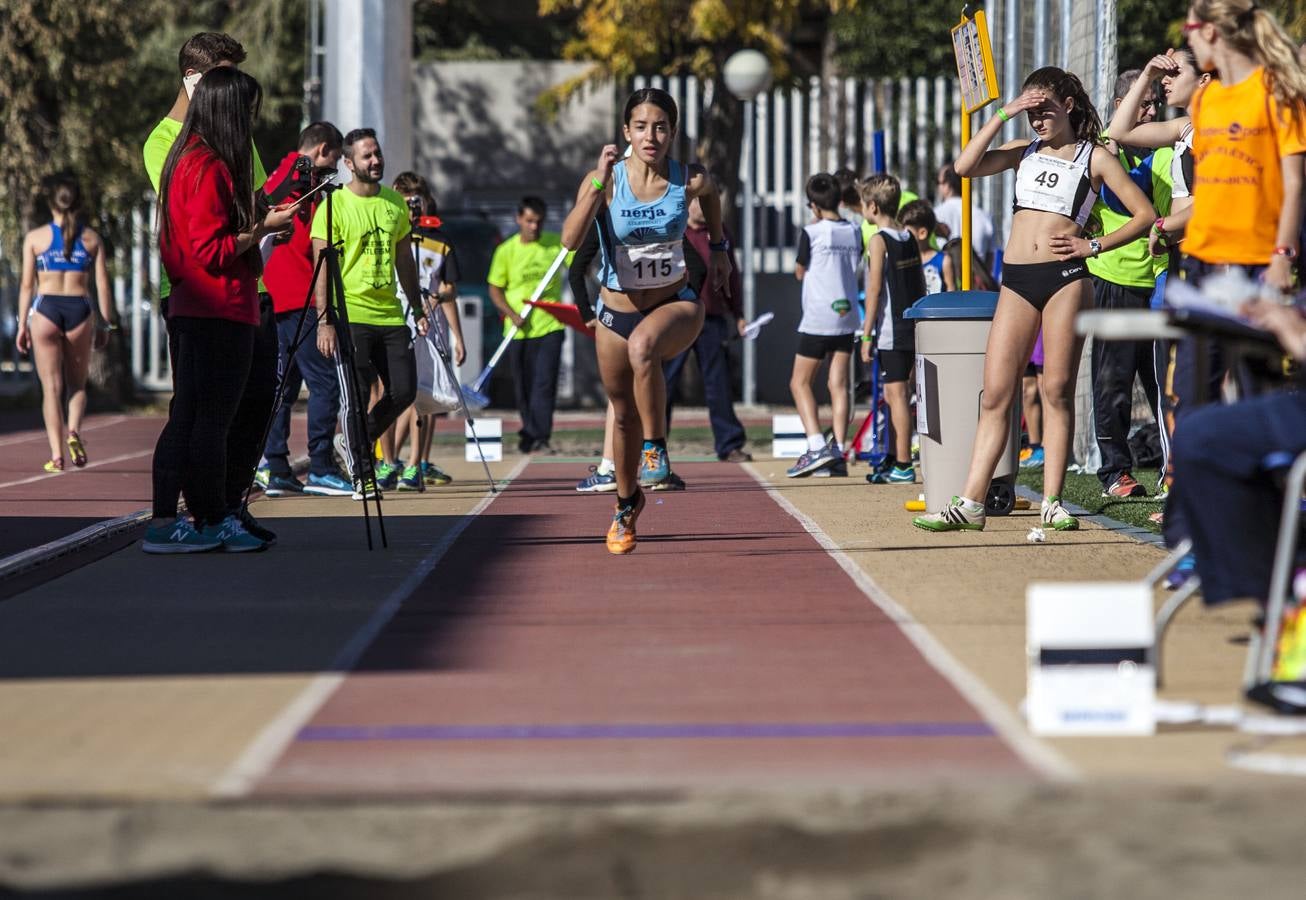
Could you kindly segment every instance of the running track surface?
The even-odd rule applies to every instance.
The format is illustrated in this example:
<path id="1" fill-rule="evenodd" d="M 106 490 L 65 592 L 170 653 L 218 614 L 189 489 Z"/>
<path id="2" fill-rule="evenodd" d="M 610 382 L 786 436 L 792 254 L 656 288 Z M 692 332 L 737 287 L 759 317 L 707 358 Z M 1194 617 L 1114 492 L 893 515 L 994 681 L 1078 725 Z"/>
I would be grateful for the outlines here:
<path id="1" fill-rule="evenodd" d="M 0 434 L 0 558 L 69 535 L 94 523 L 147 508 L 151 501 L 151 457 L 164 420 L 157 417 L 130 417 L 115 415 L 88 416 L 81 431 L 88 452 L 89 466 L 52 476 L 40 468 L 50 455 L 44 430 L 27 430 Z M 31 418 L 39 424 L 40 411 L 33 411 Z"/>
<path id="2" fill-rule="evenodd" d="M 611 558 L 600 541 L 611 510 L 612 496 L 577 495 L 573 470 L 535 461 L 462 535 L 372 643 L 355 668 L 302 728 L 254 789 L 260 794 L 407 794 L 429 791 L 664 789 L 810 783 L 834 785 L 1032 775 L 949 682 L 939 675 L 825 551 L 740 467 L 721 463 L 676 466 L 692 486 L 688 492 L 650 494 L 635 554 Z"/>

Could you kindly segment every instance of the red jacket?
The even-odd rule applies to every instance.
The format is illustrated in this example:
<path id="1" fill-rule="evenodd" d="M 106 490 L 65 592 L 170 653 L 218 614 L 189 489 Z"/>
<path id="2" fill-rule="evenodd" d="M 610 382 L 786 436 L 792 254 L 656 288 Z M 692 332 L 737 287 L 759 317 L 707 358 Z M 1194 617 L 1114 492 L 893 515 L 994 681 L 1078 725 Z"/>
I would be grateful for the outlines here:
<path id="1" fill-rule="evenodd" d="M 313 269 L 313 255 L 310 234 L 312 218 L 318 201 L 300 203 L 293 221 L 293 231 L 288 241 L 276 245 L 266 264 L 263 274 L 264 285 L 273 302 L 274 310 L 277 314 L 298 311 L 304 307 Z M 286 156 L 267 180 L 266 185 L 276 186 L 289 177 L 300 154 L 293 151 Z"/>
<path id="2" fill-rule="evenodd" d="M 211 151 L 196 139 L 192 149 L 184 154 L 174 170 L 168 191 L 168 206 L 172 229 L 160 236 L 161 257 L 172 286 L 169 302 L 169 315 L 224 319 L 257 325 L 259 321 L 257 290 L 258 272 L 245 255 L 236 253 L 237 233 L 230 216 L 233 185 L 230 173 Z"/>

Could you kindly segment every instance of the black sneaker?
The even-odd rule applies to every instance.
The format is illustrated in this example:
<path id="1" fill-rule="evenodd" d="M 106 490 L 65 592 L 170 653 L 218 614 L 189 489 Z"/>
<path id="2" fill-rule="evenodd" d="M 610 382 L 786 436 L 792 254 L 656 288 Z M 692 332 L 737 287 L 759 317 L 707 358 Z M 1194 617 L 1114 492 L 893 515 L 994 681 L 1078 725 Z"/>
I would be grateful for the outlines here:
<path id="1" fill-rule="evenodd" d="M 646 490 L 653 491 L 681 491 L 686 490 L 687 484 L 673 471 L 668 474 L 667 477 L 653 484 L 642 484 L 641 487 Z"/>
<path id="2" fill-rule="evenodd" d="M 292 475 L 285 475 L 270 473 L 264 488 L 264 492 L 267 497 L 273 498 L 291 495 L 303 495 L 305 485 Z"/>
<path id="3" fill-rule="evenodd" d="M 277 537 L 275 533 L 261 525 L 258 521 L 249 511 L 247 507 L 243 507 L 235 515 L 241 524 L 248 533 L 263 542 L 269 547 L 276 545 Z"/>

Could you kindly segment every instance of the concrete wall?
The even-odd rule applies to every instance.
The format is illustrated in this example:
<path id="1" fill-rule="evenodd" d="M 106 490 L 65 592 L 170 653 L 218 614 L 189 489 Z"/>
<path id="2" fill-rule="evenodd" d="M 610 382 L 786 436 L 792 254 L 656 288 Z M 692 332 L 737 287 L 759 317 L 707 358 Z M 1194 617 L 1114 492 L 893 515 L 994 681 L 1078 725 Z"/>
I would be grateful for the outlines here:
<path id="1" fill-rule="evenodd" d="M 611 85 L 587 89 L 563 109 L 556 121 L 545 121 L 536 110 L 536 100 L 545 89 L 582 74 L 589 64 L 557 61 L 512 61 L 508 62 L 439 62 L 416 65 L 413 74 L 415 169 L 430 178 L 442 207 L 471 206 L 490 208 L 514 201 L 528 191 L 561 205 L 549 224 L 557 228 L 564 207 L 569 208 L 581 175 L 592 166 L 602 146 L 614 139 L 618 112 Z"/>

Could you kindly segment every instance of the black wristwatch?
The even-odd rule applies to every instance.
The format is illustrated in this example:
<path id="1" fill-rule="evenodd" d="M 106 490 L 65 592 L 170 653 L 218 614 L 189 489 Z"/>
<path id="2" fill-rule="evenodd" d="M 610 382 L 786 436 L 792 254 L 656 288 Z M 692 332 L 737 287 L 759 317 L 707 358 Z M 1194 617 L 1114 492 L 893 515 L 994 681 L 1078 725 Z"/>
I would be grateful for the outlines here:
<path id="1" fill-rule="evenodd" d="M 731 248 L 731 244 L 728 238 L 724 238 L 719 242 L 709 242 L 709 250 L 713 252 L 729 252 Z"/>

